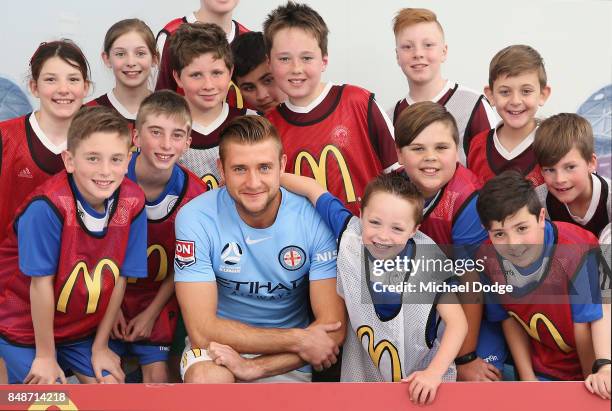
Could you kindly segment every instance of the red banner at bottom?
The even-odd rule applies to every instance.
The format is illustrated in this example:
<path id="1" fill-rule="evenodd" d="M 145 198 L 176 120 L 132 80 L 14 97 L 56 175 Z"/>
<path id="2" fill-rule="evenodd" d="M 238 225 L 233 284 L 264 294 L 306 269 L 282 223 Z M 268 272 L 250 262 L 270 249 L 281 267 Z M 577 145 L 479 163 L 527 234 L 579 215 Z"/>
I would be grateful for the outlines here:
<path id="1" fill-rule="evenodd" d="M 446 383 L 441 385 L 434 403 L 425 407 L 416 406 L 409 402 L 406 383 L 321 383 L 299 384 L 246 384 L 220 385 L 172 384 L 146 385 L 142 384 L 98 385 L 0 386 L 0 410 L 76 410 L 80 411 L 119 410 L 202 410 L 305 411 L 347 410 L 388 411 L 402 410 L 455 411 L 515 411 L 576 410 L 601 411 L 610 410 L 610 401 L 601 399 L 587 392 L 583 384 L 578 382 L 498 382 L 494 383 Z"/>

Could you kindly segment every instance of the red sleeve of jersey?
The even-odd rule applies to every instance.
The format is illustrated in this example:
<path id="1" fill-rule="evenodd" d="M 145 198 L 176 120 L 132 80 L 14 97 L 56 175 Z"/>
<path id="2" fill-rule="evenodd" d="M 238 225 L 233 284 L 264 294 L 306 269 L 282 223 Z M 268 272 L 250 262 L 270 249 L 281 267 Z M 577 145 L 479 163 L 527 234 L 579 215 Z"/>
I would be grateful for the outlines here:
<path id="1" fill-rule="evenodd" d="M 162 58 L 159 65 L 159 71 L 156 85 L 154 90 L 161 90 L 168 89 L 174 91 L 178 89 L 177 85 L 172 74 L 172 70 L 170 64 L 170 35 L 168 35 L 165 42 L 163 47 Z"/>
<path id="2" fill-rule="evenodd" d="M 393 132 L 390 122 L 384 113 L 380 109 L 371 93 L 368 110 L 368 126 L 370 138 L 374 148 L 377 153 L 384 171 L 397 163 L 397 155 Z"/>
<path id="3" fill-rule="evenodd" d="M 496 126 L 496 124 L 491 124 L 486 111 L 485 104 L 490 105 L 485 98 L 481 97 L 474 109 L 466 129 L 465 137 L 469 142 L 476 135 L 481 132 L 488 130 L 487 131 Z"/>

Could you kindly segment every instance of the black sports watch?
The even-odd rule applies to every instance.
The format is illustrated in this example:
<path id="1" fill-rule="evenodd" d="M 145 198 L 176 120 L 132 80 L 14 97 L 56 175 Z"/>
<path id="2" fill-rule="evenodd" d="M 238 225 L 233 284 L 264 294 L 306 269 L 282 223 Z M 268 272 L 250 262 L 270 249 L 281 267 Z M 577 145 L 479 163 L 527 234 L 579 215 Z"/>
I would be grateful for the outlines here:
<path id="1" fill-rule="evenodd" d="M 593 364 L 592 369 L 592 373 L 594 374 L 598 372 L 600 368 L 606 365 L 612 364 L 612 361 L 609 359 L 596 359 Z"/>

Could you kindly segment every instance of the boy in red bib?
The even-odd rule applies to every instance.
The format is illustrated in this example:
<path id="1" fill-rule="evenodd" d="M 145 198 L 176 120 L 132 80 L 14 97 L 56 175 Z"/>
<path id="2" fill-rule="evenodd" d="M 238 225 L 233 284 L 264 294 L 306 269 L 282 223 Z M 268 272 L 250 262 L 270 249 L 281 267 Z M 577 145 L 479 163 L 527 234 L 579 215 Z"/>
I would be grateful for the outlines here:
<path id="1" fill-rule="evenodd" d="M 103 106 L 82 109 L 73 120 L 68 132 L 68 150 L 61 153 L 67 171 L 56 175 L 35 190 L 18 210 L 8 238 L 0 248 L 0 276 L 3 280 L 0 289 L 0 355 L 6 360 L 10 383 L 52 384 L 58 381 L 65 382 L 64 371 L 70 369 L 82 383 L 124 381 L 119 359 L 108 347 L 108 338 L 124 294 L 127 277 L 146 277 L 146 217 L 143 211 L 145 198 L 137 185 L 124 178 L 129 160 L 130 135 L 127 122 L 112 110 Z"/>

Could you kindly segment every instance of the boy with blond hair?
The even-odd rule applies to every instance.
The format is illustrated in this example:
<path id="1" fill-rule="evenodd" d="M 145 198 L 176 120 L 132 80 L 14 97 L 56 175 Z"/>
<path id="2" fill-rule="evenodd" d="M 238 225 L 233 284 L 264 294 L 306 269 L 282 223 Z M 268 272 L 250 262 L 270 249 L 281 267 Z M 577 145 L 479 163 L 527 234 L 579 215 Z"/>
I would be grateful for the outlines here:
<path id="1" fill-rule="evenodd" d="M 264 34 L 271 70 L 278 87 L 287 94 L 289 100 L 265 115 L 279 129 L 287 159 L 287 171 L 299 175 L 313 176 L 324 187 L 343 202 L 352 213 L 359 215 L 359 201 L 368 182 L 382 172 L 388 173 L 398 168 L 392 124 L 369 91 L 348 84 L 338 85 L 321 81 L 321 75 L 328 63 L 327 42 L 328 28 L 320 15 L 307 5 L 289 2 L 272 11 L 264 23 Z"/>
<path id="2" fill-rule="evenodd" d="M 157 49 L 160 53 L 159 60 L 159 70 L 156 82 L 155 90 L 169 89 L 183 94 L 181 88 L 177 83 L 172 73 L 171 60 L 170 40 L 179 27 L 186 23 L 210 23 L 218 25 L 225 32 L 228 43 L 232 43 L 237 38 L 249 30 L 238 22 L 232 19 L 232 13 L 238 4 L 239 0 L 233 0 L 222 2 L 215 0 L 200 0 L 200 8 L 196 11 L 181 18 L 174 19 L 164 26 L 157 36 Z M 233 84 L 230 84 L 227 99 L 227 103 L 233 107 L 242 108 L 242 98 L 239 92 Z"/>
<path id="3" fill-rule="evenodd" d="M 0 276 L 3 280 L 0 290 L 0 355 L 6 360 L 10 383 L 52 384 L 58 381 L 66 382 L 64 371 L 71 370 L 82 383 L 107 382 L 122 382 L 124 378 L 119 359 L 109 348 L 108 339 L 124 295 L 127 277 L 137 278 L 146 276 L 146 217 L 144 213 L 144 195 L 138 186 L 124 177 L 130 158 L 130 134 L 127 121 L 108 107 L 90 107 L 78 112 L 68 130 L 67 150 L 62 153 L 66 171 L 56 175 L 34 190 L 18 210 L 10 235 L 0 250 Z"/>
<path id="4" fill-rule="evenodd" d="M 113 339 L 111 346 L 115 352 L 123 356 L 129 353 L 136 356 L 142 366 L 143 383 L 164 383 L 169 381 L 167 361 L 179 314 L 179 308 L 174 293 L 174 273 L 172 259 L 175 247 L 174 224 L 178 212 L 188 201 L 206 191 L 206 185 L 195 175 L 176 163 L 190 145 L 191 116 L 185 99 L 176 93 L 168 90 L 153 93 L 142 101 L 137 117 L 134 142 L 139 151 L 133 155 L 128 167 L 127 177 L 139 185 L 145 194 L 145 208 L 148 232 L 148 277 L 137 281 L 128 281 L 124 299 L 118 319 L 113 330 Z"/>
<path id="5" fill-rule="evenodd" d="M 217 168 L 219 133 L 234 118 L 245 114 L 247 109 L 238 109 L 230 106 L 225 100 L 233 69 L 232 53 L 224 31 L 215 24 L 187 23 L 182 25 L 171 38 L 170 45 L 172 74 L 178 85 L 182 88 L 190 110 L 193 121 L 191 129 L 191 144 L 179 162 L 206 182 L 210 189 L 219 185 L 221 175 Z"/>
<path id="6" fill-rule="evenodd" d="M 512 45 L 501 50 L 492 59 L 489 68 L 489 81 L 484 90 L 487 97 L 503 120 L 496 127 L 475 136 L 470 145 L 467 157 L 467 167 L 481 177 L 484 182 L 506 170 L 518 170 L 537 186 L 543 183 L 541 172 L 536 160 L 532 145 L 538 122 L 535 116 L 539 107 L 544 105 L 550 94 L 551 90 L 547 83 L 547 78 L 543 60 L 539 53 L 528 45 Z"/>
<path id="7" fill-rule="evenodd" d="M 455 118 L 459 132 L 459 161 L 465 165 L 466 155 L 471 139 L 477 134 L 493 127 L 497 121 L 496 115 L 483 95 L 442 77 L 441 66 L 446 60 L 448 51 L 443 29 L 435 13 L 428 9 L 414 8 L 404 8 L 399 11 L 393 21 L 393 29 L 395 37 L 397 62 L 406 77 L 409 87 L 408 95 L 396 103 L 393 115 L 393 123 L 396 123 L 400 113 L 410 105 L 422 101 L 431 101 L 443 105 Z"/>

